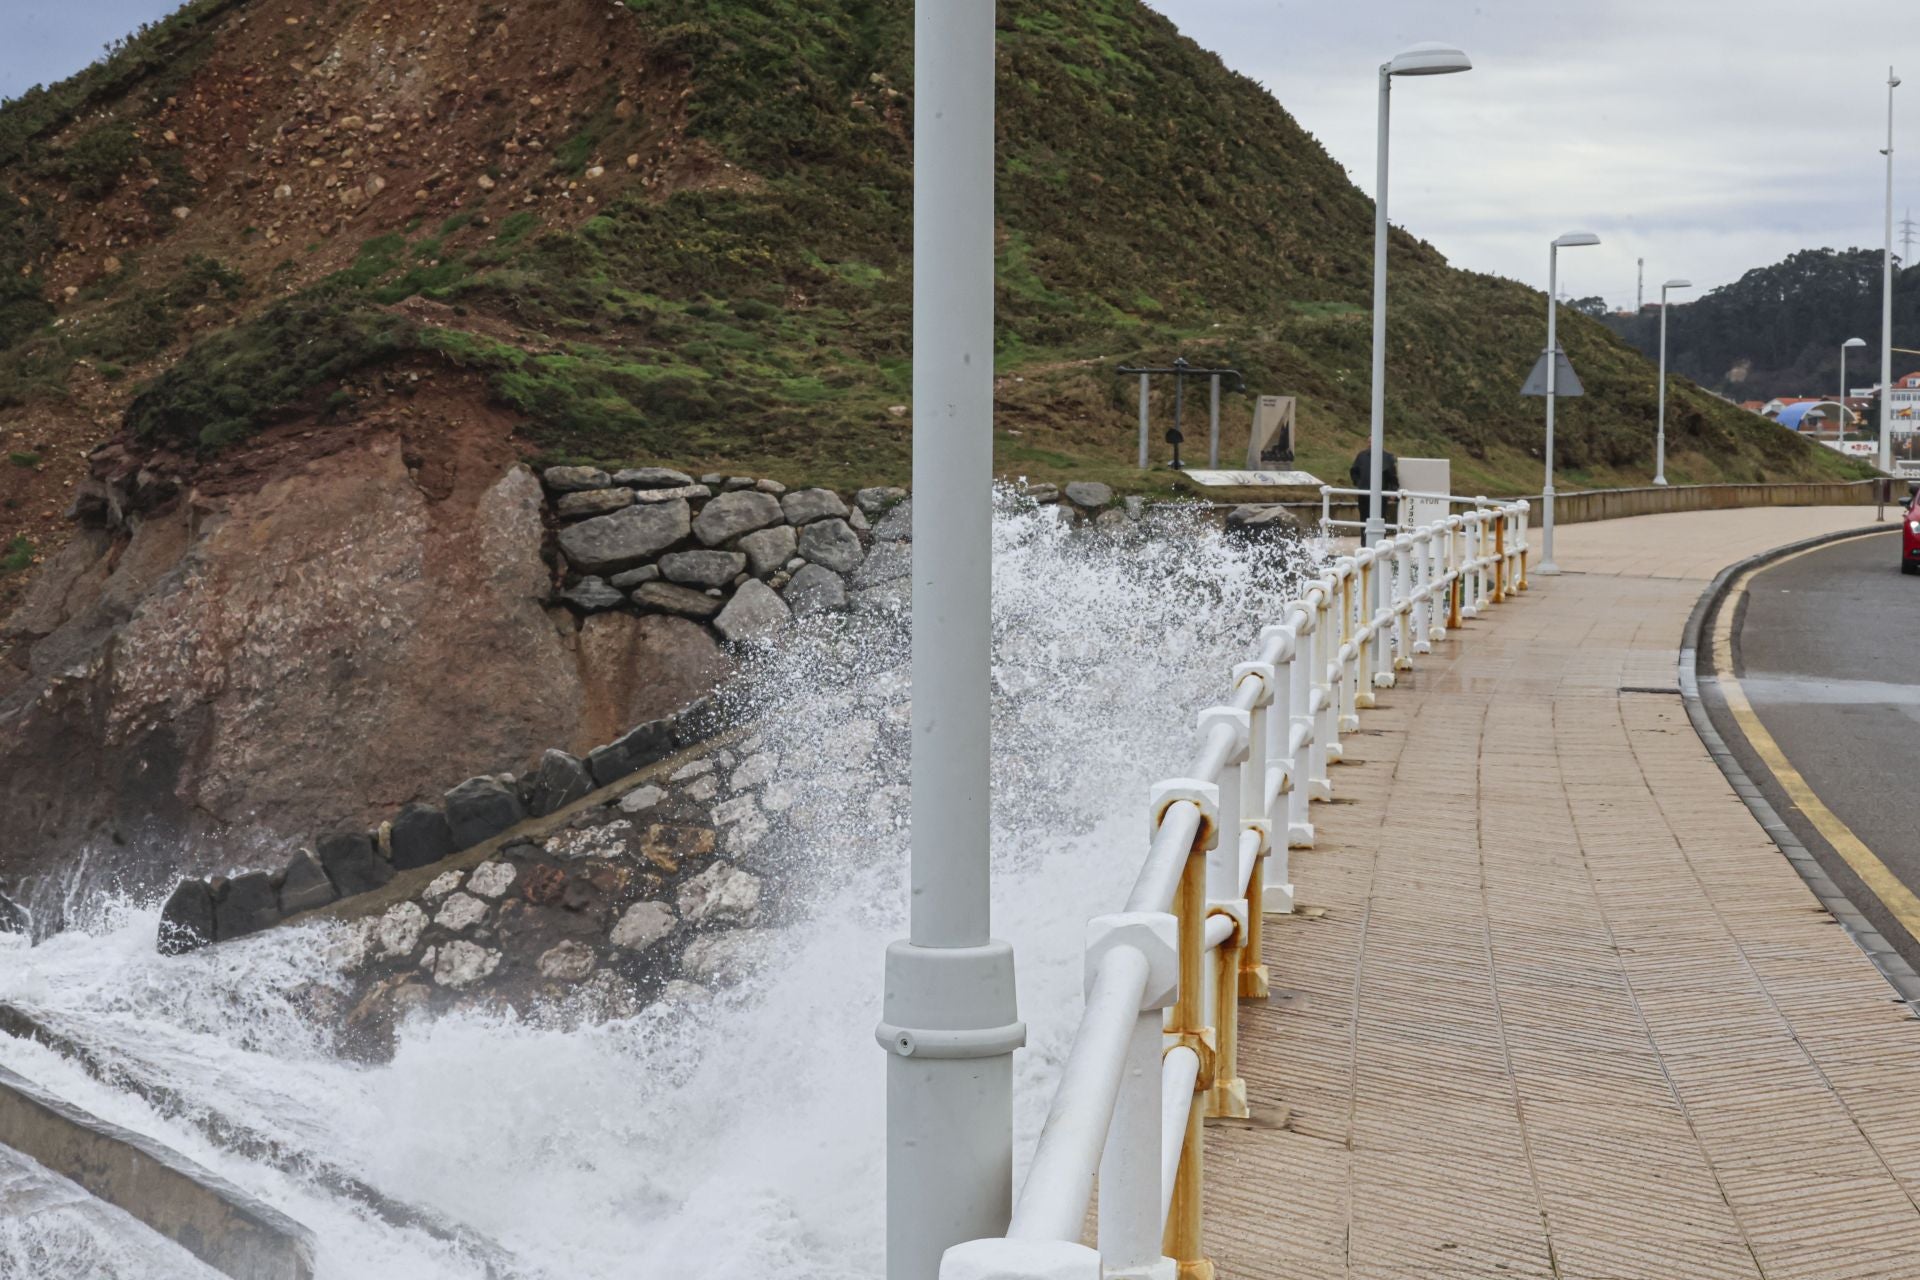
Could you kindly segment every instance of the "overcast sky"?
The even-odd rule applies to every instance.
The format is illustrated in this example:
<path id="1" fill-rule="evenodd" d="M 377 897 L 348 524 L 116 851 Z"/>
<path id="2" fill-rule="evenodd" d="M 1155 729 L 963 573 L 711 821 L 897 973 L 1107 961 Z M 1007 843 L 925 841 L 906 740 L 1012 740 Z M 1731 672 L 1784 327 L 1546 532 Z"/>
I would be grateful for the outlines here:
<path id="1" fill-rule="evenodd" d="M 1477 67 L 1467 75 L 1397 81 L 1390 209 L 1394 222 L 1435 244 L 1457 264 L 1545 285 L 1547 241 L 1565 229 L 1596 230 L 1605 243 L 1562 255 L 1562 291 L 1632 305 L 1636 257 L 1645 256 L 1648 281 L 1685 275 L 1704 290 L 1803 247 L 1881 244 L 1886 63 L 1906 61 L 1915 81 L 1900 91 L 1896 119 L 1904 177 L 1897 175 L 1896 218 L 1920 204 L 1920 28 L 1912 0 L 1583 0 L 1150 0 L 1194 38 L 1270 90 L 1369 192 L 1373 187 L 1376 66 L 1406 44 L 1438 39 L 1466 48 Z M 0 0 L 0 97 L 67 75 L 97 56 L 106 42 L 174 7 L 174 0 Z"/>

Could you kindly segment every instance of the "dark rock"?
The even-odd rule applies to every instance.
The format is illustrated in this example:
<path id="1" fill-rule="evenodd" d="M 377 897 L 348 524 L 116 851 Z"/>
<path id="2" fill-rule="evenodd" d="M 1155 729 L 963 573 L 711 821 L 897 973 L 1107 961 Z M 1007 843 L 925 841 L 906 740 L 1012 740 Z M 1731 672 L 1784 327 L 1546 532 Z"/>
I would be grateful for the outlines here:
<path id="1" fill-rule="evenodd" d="M 525 812 L 515 791 L 495 777 L 483 775 L 462 782 L 445 794 L 445 816 L 455 850 L 470 848 L 514 826 L 525 818 Z"/>
<path id="2" fill-rule="evenodd" d="M 610 585 L 622 591 L 630 591 L 641 584 L 661 578 L 660 567 L 655 564 L 650 564 L 615 575 L 609 580 Z"/>
<path id="3" fill-rule="evenodd" d="M 215 939 L 215 908 L 208 886 L 204 881 L 191 879 L 181 881 L 167 900 L 161 914 L 157 946 L 160 953 L 166 955 L 179 955 L 206 945 Z"/>
<path id="4" fill-rule="evenodd" d="M 263 871 L 253 871 L 231 878 L 227 883 L 224 894 L 214 903 L 215 937 L 222 941 L 258 932 L 273 925 L 282 918 L 270 875 Z"/>
<path id="5" fill-rule="evenodd" d="M 748 572 L 759 578 L 766 578 L 776 572 L 795 554 L 797 543 L 797 532 L 788 525 L 778 525 L 749 534 L 739 539 L 735 546 L 747 556 Z"/>
<path id="6" fill-rule="evenodd" d="M 621 487 L 574 492 L 561 496 L 555 505 L 556 514 L 563 519 L 577 519 L 609 513 L 634 504 L 635 496 L 633 489 Z"/>
<path id="7" fill-rule="evenodd" d="M 839 574 L 819 564 L 807 564 L 797 571 L 782 592 L 783 598 L 796 617 L 806 617 L 817 613 L 841 610 L 847 607 L 848 599 L 844 581 Z"/>
<path id="8" fill-rule="evenodd" d="M 703 697 L 694 701 L 673 718 L 673 739 L 675 747 L 683 747 L 706 740 L 726 728 L 728 724 L 724 706 L 715 698 Z"/>
<path id="9" fill-rule="evenodd" d="M 717 547 L 735 538 L 781 522 L 783 518 L 780 503 L 773 496 L 748 488 L 724 493 L 708 502 L 692 525 L 692 532 L 705 547 Z"/>
<path id="10" fill-rule="evenodd" d="M 690 527 L 690 510 L 684 499 L 667 503 L 630 506 L 614 513 L 583 521 L 561 531 L 558 544 L 570 563 L 586 574 L 607 574 L 633 568 L 686 537 Z"/>
<path id="11" fill-rule="evenodd" d="M 594 612 L 618 607 L 626 603 L 627 595 L 609 584 L 607 580 L 596 576 L 588 576 L 561 594 L 561 599 L 584 612 Z"/>
<path id="12" fill-rule="evenodd" d="M 729 492 L 750 489 L 755 486 L 756 481 L 753 477 L 735 476 L 726 478 L 723 489 Z"/>
<path id="13" fill-rule="evenodd" d="M 424 866 L 424 862 L 399 862 L 399 836 L 401 823 L 406 820 L 409 811 L 422 806 L 411 806 L 394 822 L 395 862 L 391 864 L 377 855 L 372 838 L 365 833 L 335 833 L 321 836 L 316 842 L 317 857 L 323 870 L 341 897 L 357 895 L 380 887 L 391 879 L 396 867 Z M 437 819 L 441 818 L 437 810 L 425 810 Z M 441 834 L 444 841 L 444 819 L 440 819 Z"/>
<path id="14" fill-rule="evenodd" d="M 600 786 L 609 785 L 670 754 L 673 747 L 674 719 L 668 718 L 643 723 L 613 742 L 591 751 L 587 762 L 595 783 Z"/>
<path id="15" fill-rule="evenodd" d="M 790 622 L 791 612 L 787 605 L 771 587 L 756 579 L 743 585 L 714 620 L 714 626 L 726 640 L 737 642 L 765 639 Z"/>
<path id="16" fill-rule="evenodd" d="M 324 906 L 335 900 L 338 895 L 322 864 L 314 852 L 302 849 L 296 853 L 285 869 L 285 875 L 279 890 L 279 903 L 282 914 L 287 915 Z"/>
<path id="17" fill-rule="evenodd" d="M 749 557 L 739 552 L 706 550 L 668 553 L 660 558 L 659 569 L 667 581 L 703 588 L 722 587 L 730 583 L 746 566 Z"/>
<path id="18" fill-rule="evenodd" d="M 829 518 L 844 519 L 848 514 L 848 507 L 838 494 L 829 489 L 813 488 L 786 493 L 779 501 L 787 523 L 798 526 Z"/>
<path id="19" fill-rule="evenodd" d="M 910 541 L 912 537 L 912 504 L 910 498 L 899 501 L 874 523 L 873 536 L 877 542 L 893 542 Z"/>
<path id="20" fill-rule="evenodd" d="M 643 584 L 633 592 L 632 598 L 636 604 L 678 616 L 700 619 L 710 618 L 720 611 L 721 601 L 692 588 L 656 581 Z"/>
<path id="21" fill-rule="evenodd" d="M 547 468 L 541 476 L 548 490 L 560 493 L 566 493 L 608 488 L 613 482 L 606 472 L 597 468 L 577 466 L 557 466 Z"/>
<path id="22" fill-rule="evenodd" d="M 536 817 L 554 813 L 593 790 L 592 777 L 584 763 L 570 753 L 550 748 L 543 755 L 540 767 L 532 777 L 527 806 L 531 815 Z"/>
<path id="23" fill-rule="evenodd" d="M 612 475 L 612 483 L 639 489 L 657 489 L 690 486 L 694 484 L 693 478 L 685 473 L 665 467 L 651 466 L 620 470 Z"/>
<path id="24" fill-rule="evenodd" d="M 1085 508 L 1096 508 L 1105 507 L 1113 501 L 1114 494 L 1112 488 L 1104 483 L 1085 481 L 1074 481 L 1065 485 L 1065 495 L 1068 501 Z"/>
<path id="25" fill-rule="evenodd" d="M 1058 486 L 1050 483 L 1040 483 L 1027 486 L 1025 491 L 1027 496 L 1036 503 L 1042 505 L 1049 504 L 1059 501 L 1060 493 Z"/>
<path id="26" fill-rule="evenodd" d="M 858 490 L 854 496 L 854 504 L 870 518 L 877 517 L 906 497 L 906 490 L 898 487 L 872 487 Z"/>
<path id="27" fill-rule="evenodd" d="M 863 550 L 859 539 L 844 519 L 828 518 L 807 525 L 801 529 L 797 542 L 797 549 L 800 555 L 808 560 L 840 573 L 850 572 L 860 566 Z"/>
<path id="28" fill-rule="evenodd" d="M 420 803 L 406 805 L 392 823 L 390 837 L 393 867 L 399 871 L 429 865 L 451 854 L 456 848 L 447 816 L 437 807 Z"/>

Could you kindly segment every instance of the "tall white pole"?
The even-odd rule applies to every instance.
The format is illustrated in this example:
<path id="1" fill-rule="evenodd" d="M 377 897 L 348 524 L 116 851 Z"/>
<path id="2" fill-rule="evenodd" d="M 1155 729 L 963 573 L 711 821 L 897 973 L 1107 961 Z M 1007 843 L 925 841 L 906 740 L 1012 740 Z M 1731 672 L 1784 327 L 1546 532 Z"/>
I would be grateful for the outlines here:
<path id="1" fill-rule="evenodd" d="M 1844 343 L 1840 349 L 1840 382 L 1838 412 L 1836 416 L 1837 426 L 1836 440 L 1845 443 L 1847 386 L 1846 373 L 1846 355 L 1847 347 Z"/>
<path id="2" fill-rule="evenodd" d="M 1370 426 L 1369 509 L 1363 532 L 1363 545 L 1372 546 L 1383 536 L 1384 398 L 1387 286 L 1388 224 L 1388 153 L 1391 80 L 1388 63 L 1379 68 L 1377 127 L 1377 156 Z"/>
<path id="3" fill-rule="evenodd" d="M 1892 379 L 1892 360 L 1893 273 L 1892 258 L 1893 232 L 1893 116 L 1894 90 L 1901 82 L 1890 66 L 1888 82 L 1887 145 L 1884 154 L 1886 158 L 1885 243 L 1883 258 L 1883 316 L 1880 406 L 1880 434 L 1879 467 L 1884 472 L 1892 471 L 1890 395 Z"/>
<path id="4" fill-rule="evenodd" d="M 1661 289 L 1660 303 L 1659 373 L 1657 445 L 1656 450 L 1656 473 L 1653 482 L 1657 487 L 1669 484 L 1664 475 L 1664 436 L 1666 419 L 1667 365 L 1667 286 L 1663 285 Z"/>
<path id="5" fill-rule="evenodd" d="M 1535 572 L 1549 577 L 1560 573 L 1554 559 L 1555 496 L 1554 477 L 1555 441 L 1554 437 L 1558 355 L 1557 342 L 1557 243 L 1550 246 L 1550 274 L 1547 295 L 1547 380 L 1545 402 L 1546 418 L 1543 499 L 1543 560 Z"/>
<path id="6" fill-rule="evenodd" d="M 995 6 L 985 0 L 916 0 L 913 369 L 913 470 L 916 536 L 912 568 L 912 800 L 910 937 L 887 948 L 883 1021 L 875 1034 L 889 1055 L 887 1078 L 887 1274 L 890 1280 L 936 1280 L 943 1251 L 957 1242 L 1005 1233 L 1012 1200 L 1011 1053 L 1025 1040 L 1015 1009 L 1012 948 L 990 937 L 989 788 L 989 637 L 991 582 L 992 383 L 994 363 Z"/>

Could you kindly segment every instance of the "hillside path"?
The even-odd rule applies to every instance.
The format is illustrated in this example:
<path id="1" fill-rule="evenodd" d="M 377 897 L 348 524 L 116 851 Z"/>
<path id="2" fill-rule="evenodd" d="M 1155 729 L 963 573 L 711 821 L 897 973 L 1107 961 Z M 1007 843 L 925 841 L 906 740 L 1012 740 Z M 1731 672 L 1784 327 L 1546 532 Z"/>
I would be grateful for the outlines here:
<path id="1" fill-rule="evenodd" d="M 1920 1027 L 1846 933 L 1832 921 L 1730 787 L 1693 730 L 1681 700 L 1673 690 L 1682 625 L 1709 578 L 1728 562 L 1809 535 L 1871 523 L 1871 508 L 1705 512 L 1572 526 L 1559 531 L 1560 578 L 1542 579 L 1441 646 L 1345 739 L 1352 763 L 1333 770 L 1336 803 L 1314 807 L 1319 847 L 1292 855 L 1299 902 L 1325 913 L 1269 918 L 1270 1002 L 1243 1007 L 1242 1069 L 1257 1115 L 1291 1111 L 1284 1128 L 1224 1124 L 1208 1129 L 1208 1248 L 1223 1278 L 1578 1277 L 1588 1279 L 1920 1277 Z"/>

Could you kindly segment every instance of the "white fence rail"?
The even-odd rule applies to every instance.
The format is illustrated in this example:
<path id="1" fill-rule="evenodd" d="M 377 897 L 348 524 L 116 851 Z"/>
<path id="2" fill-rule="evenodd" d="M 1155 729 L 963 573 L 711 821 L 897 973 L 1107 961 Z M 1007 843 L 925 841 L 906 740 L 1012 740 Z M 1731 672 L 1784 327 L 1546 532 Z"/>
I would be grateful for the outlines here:
<path id="1" fill-rule="evenodd" d="M 1201 1252 L 1205 1118 L 1249 1115 L 1238 1059 L 1238 1002 L 1267 996 L 1269 977 L 1262 949 L 1262 916 L 1294 910 L 1287 851 L 1314 843 L 1309 804 L 1333 796 L 1327 768 L 1380 689 L 1462 621 L 1527 586 L 1527 505 L 1433 495 L 1470 508 L 1339 559 L 1261 631 L 1256 658 L 1233 668 L 1228 701 L 1198 713 L 1199 747 L 1185 775 L 1156 783 L 1149 797 L 1150 849 L 1122 911 L 1092 919 L 1087 930 L 1084 1011 L 1005 1238 L 958 1244 L 944 1254 L 940 1280 L 1101 1280 L 1208 1276 L 1212 1268 Z M 1097 1182 L 1097 1247 L 1083 1244 Z"/>

